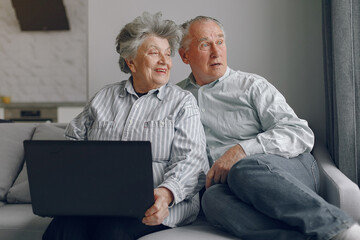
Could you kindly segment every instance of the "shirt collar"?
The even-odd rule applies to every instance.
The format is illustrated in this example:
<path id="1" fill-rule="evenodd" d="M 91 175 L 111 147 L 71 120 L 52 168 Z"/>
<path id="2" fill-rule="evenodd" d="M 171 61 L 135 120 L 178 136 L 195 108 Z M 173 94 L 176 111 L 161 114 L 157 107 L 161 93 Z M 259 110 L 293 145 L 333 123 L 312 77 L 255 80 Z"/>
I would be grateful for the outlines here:
<path id="1" fill-rule="evenodd" d="M 216 83 L 221 81 L 230 75 L 230 69 L 228 66 L 224 75 L 218 79 L 208 84 L 205 85 L 215 85 Z M 198 88 L 200 87 L 196 82 L 195 77 L 194 79 L 193 73 L 190 73 L 189 78 L 188 76 L 188 81 L 187 85 L 190 84 L 191 84 L 196 87 Z"/>
<path id="2" fill-rule="evenodd" d="M 217 80 L 220 81 L 221 81 L 230 75 L 230 69 L 227 65 L 227 69 L 224 75 Z"/>
<path id="3" fill-rule="evenodd" d="M 130 94 L 137 96 L 133 86 L 133 80 L 131 75 L 120 90 L 119 96 L 121 97 L 125 97 L 127 93 Z M 167 83 L 159 88 L 150 90 L 148 93 L 148 95 L 155 94 L 159 100 L 163 100 L 165 96 L 165 89 L 167 85 Z"/>

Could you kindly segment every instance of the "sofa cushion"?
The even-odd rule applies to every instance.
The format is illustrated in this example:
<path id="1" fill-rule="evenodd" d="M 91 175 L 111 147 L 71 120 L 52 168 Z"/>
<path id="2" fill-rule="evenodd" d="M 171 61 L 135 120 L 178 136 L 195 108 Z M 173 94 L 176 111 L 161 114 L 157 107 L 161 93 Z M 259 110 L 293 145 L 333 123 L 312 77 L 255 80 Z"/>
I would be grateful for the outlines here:
<path id="1" fill-rule="evenodd" d="M 44 232 L 51 220 L 51 218 L 45 218 L 34 215 L 33 213 L 31 204 L 7 204 L 0 208 L 0 239 L 9 240 L 22 240 L 37 239 L 41 239 Z"/>
<path id="2" fill-rule="evenodd" d="M 21 169 L 23 161 L 24 152 L 23 145 L 23 141 L 31 138 L 36 125 L 37 124 L 23 123 L 2 123 L 0 126 L 0 200 L 5 200 L 5 196 L 11 186 L 18 175 Z"/>
<path id="3" fill-rule="evenodd" d="M 58 126 L 54 124 L 44 123 L 43 124 L 39 124 L 36 128 L 36 129 L 32 138 L 32 140 L 65 140 L 65 135 L 64 137 L 65 132 L 64 128 L 60 125 Z"/>
<path id="4" fill-rule="evenodd" d="M 31 199 L 30 194 L 27 173 L 26 162 L 18 177 L 13 185 L 9 190 L 7 197 L 7 203 L 31 203 Z M 44 123 L 37 126 L 33 135 L 32 140 L 65 140 L 64 133 L 64 129 L 60 127 L 55 126 L 51 124 L 46 124 Z"/>
<path id="5" fill-rule="evenodd" d="M 186 239 L 187 240 L 229 240 L 229 239 L 233 240 L 237 239 L 238 240 L 240 239 L 226 232 L 212 226 L 206 221 L 202 218 L 198 218 L 193 224 L 166 230 L 153 233 L 142 237 L 137 240 L 182 240 Z"/>

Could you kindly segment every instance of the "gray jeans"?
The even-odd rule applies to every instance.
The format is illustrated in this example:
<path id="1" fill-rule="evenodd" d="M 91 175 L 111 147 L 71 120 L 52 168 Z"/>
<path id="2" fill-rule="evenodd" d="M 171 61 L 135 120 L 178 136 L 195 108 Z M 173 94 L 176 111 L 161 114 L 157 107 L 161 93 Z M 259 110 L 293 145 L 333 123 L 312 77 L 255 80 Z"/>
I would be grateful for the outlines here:
<path id="1" fill-rule="evenodd" d="M 234 165 L 230 171 L 227 180 L 227 184 L 220 184 L 214 185 L 205 191 L 202 200 L 202 208 L 209 222 L 227 231 L 244 240 L 249 239 L 267 240 L 272 239 L 280 240 L 311 239 L 328 240 L 354 223 L 353 219 L 338 208 L 328 203 L 316 193 L 319 186 L 319 174 L 316 161 L 311 154 L 305 153 L 295 158 L 289 159 L 274 155 L 267 155 L 263 154 L 251 156 L 243 159 Z"/>

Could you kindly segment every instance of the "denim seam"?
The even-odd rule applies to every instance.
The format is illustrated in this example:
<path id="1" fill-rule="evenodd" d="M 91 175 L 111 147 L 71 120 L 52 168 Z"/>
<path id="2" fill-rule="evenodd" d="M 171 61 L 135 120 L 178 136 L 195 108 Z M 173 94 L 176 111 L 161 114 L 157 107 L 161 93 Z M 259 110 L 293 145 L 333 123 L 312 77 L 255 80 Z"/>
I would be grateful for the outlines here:
<path id="1" fill-rule="evenodd" d="M 256 160 L 260 166 L 261 165 L 266 166 L 269 170 L 271 172 L 278 175 L 280 177 L 292 185 L 299 190 L 305 194 L 309 197 L 313 197 L 312 196 L 305 192 L 296 185 L 286 179 L 280 172 L 274 171 L 271 168 L 268 164 L 258 161 L 261 159 L 256 159 Z M 323 237 L 319 238 L 319 240 L 326 240 L 330 239 L 337 234 L 339 234 L 343 228 L 339 228 L 339 226 L 336 226 L 336 228 L 332 230 L 325 233 Z M 332 217 L 336 219 L 336 216 L 333 215 L 327 206 L 326 205 L 326 210 Z M 347 226 L 348 224 L 347 222 L 341 221 L 341 226 Z M 315 203 L 319 206 L 321 206 L 317 203 Z M 311 236 L 310 239 L 312 238 Z"/>
<path id="2" fill-rule="evenodd" d="M 311 167 L 311 170 L 315 184 L 315 189 L 318 194 L 319 190 L 319 182 L 317 180 L 315 172 L 316 170 L 314 169 L 318 167 L 317 166 L 316 160 L 314 160 Z"/>

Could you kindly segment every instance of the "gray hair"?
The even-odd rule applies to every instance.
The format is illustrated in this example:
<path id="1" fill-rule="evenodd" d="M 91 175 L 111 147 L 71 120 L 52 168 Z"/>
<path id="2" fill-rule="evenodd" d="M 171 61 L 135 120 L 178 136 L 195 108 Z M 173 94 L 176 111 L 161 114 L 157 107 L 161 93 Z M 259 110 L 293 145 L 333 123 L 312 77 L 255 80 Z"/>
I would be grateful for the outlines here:
<path id="1" fill-rule="evenodd" d="M 142 44 L 146 37 L 153 35 L 162 38 L 167 39 L 169 43 L 171 51 L 171 55 L 173 56 L 177 50 L 182 36 L 182 33 L 178 25 L 174 22 L 170 20 L 161 20 L 161 11 L 153 15 L 145 11 L 141 16 L 136 17 L 133 21 L 125 25 L 121 30 L 116 39 L 116 51 L 120 54 L 119 63 L 121 71 L 125 73 L 131 73 L 131 72 L 124 59 L 131 59 L 135 58 L 137 53 L 138 47 Z"/>
<path id="2" fill-rule="evenodd" d="M 206 16 L 198 16 L 194 18 L 188 21 L 187 21 L 181 25 L 182 29 L 183 35 L 182 39 L 180 43 L 180 47 L 185 49 L 186 51 L 189 50 L 189 46 L 191 41 L 191 39 L 189 36 L 189 29 L 192 24 L 196 22 L 201 22 L 212 21 L 216 23 L 219 26 L 223 33 L 225 39 L 225 33 L 224 28 L 221 22 L 218 20 L 214 18 Z"/>

